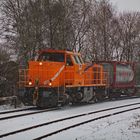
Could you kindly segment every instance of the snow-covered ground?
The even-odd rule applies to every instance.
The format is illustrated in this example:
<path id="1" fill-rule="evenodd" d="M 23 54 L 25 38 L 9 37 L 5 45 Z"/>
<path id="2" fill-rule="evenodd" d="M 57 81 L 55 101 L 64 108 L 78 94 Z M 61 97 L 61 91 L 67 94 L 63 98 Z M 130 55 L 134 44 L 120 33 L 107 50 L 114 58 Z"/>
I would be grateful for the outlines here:
<path id="1" fill-rule="evenodd" d="M 2 112 L 14 110 L 24 109 L 34 107 L 32 106 L 25 106 L 22 104 L 18 105 L 15 109 L 15 106 L 13 105 L 8 104 L 4 105 L 0 105 L 0 112 Z"/>
<path id="2" fill-rule="evenodd" d="M 0 111 L 3 111 L 1 110 L 5 111 L 6 109 L 6 111 L 12 109 L 14 109 L 14 106 L 8 105 L 1 105 L 0 107 Z"/>
<path id="3" fill-rule="evenodd" d="M 90 123 L 65 131 L 50 137 L 47 137 L 46 140 L 140 140 L 140 110 L 135 110 L 137 111 L 133 111 L 126 113 L 124 113 L 120 115 L 109 117 L 105 119 L 95 121 L 95 122 Z M 45 139 L 46 138 L 42 139 L 45 140 Z"/>
<path id="4" fill-rule="evenodd" d="M 65 131 L 50 137 L 45 138 L 48 140 L 139 140 L 140 138 L 140 110 L 137 110 L 126 113 L 122 113 L 124 114 L 109 117 L 106 119 L 104 119 L 96 121 Z M 0 121 L 0 135 L 9 132 L 28 127 L 33 125 L 38 124 L 45 122 L 49 122 L 56 119 L 71 116 L 82 113 L 99 110 L 104 109 L 109 107 L 113 107 L 127 104 L 132 103 L 140 102 L 140 99 L 130 99 L 132 100 L 127 100 L 115 101 L 100 103 L 89 105 L 73 107 L 66 107 L 60 110 L 57 110 L 49 112 L 21 117 L 7 120 Z M 39 129 L 28 132 L 20 133 L 17 135 L 12 135 L 1 139 L 9 140 L 8 139 L 20 140 L 31 139 L 32 139 L 32 135 L 35 131 L 35 136 L 34 138 L 38 137 L 38 136 L 47 134 L 51 129 L 51 127 L 47 128 L 48 127 L 41 127 L 43 128 Z M 55 128 L 59 128 L 60 124 L 56 125 L 58 126 L 54 125 Z M 63 122 L 61 125 L 65 126 L 67 124 Z M 89 120 L 90 118 L 92 116 L 89 116 Z"/>

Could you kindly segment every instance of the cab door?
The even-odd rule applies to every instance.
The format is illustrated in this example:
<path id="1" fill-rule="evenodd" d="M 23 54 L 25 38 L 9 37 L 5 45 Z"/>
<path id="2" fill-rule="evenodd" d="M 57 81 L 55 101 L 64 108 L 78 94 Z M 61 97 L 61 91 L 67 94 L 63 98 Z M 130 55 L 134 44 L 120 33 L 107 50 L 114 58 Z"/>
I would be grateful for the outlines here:
<path id="1" fill-rule="evenodd" d="M 66 85 L 79 86 L 85 85 L 84 84 L 84 65 L 82 61 L 81 59 L 80 61 L 80 56 L 72 54 L 68 54 L 66 55 L 66 59 L 65 74 L 65 81 Z"/>
<path id="2" fill-rule="evenodd" d="M 66 60 L 65 65 L 65 83 L 66 87 L 68 85 L 74 85 L 74 63 L 72 58 L 70 54 L 66 54 L 66 58 L 65 62 Z"/>
<path id="3" fill-rule="evenodd" d="M 81 84 L 81 86 L 84 85 L 84 64 L 82 60 L 79 55 L 75 55 L 73 56 L 75 63 L 75 72 L 74 76 L 75 80 L 75 84 L 80 86 Z"/>

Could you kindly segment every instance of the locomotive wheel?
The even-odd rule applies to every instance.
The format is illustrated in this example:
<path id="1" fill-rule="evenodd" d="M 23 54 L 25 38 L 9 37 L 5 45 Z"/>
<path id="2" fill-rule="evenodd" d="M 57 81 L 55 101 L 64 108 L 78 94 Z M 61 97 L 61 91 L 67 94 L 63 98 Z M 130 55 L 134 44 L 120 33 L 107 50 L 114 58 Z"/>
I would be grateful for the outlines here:
<path id="1" fill-rule="evenodd" d="M 108 96 L 109 99 L 111 100 L 115 97 L 114 94 L 115 93 L 110 92 Z"/>
<path id="2" fill-rule="evenodd" d="M 115 94 L 116 96 L 114 97 L 119 98 L 121 97 L 121 93 L 120 92 Z"/>
<path id="3" fill-rule="evenodd" d="M 61 106 L 68 105 L 70 101 L 70 98 L 68 94 L 63 94 L 63 98 L 62 101 Z"/>
<path id="4" fill-rule="evenodd" d="M 99 100 L 99 102 L 103 101 L 105 97 L 103 93 L 101 92 L 102 93 L 98 92 L 95 94 L 95 98 L 98 103 Z"/>
<path id="5" fill-rule="evenodd" d="M 93 100 L 95 103 L 99 101 L 98 100 L 96 96 L 94 96 Z"/>
<path id="6" fill-rule="evenodd" d="M 79 103 L 83 98 L 84 97 L 83 92 L 78 91 L 80 92 L 76 93 L 76 98 Z"/>
<path id="7" fill-rule="evenodd" d="M 93 96 L 91 100 L 90 99 L 91 103 L 93 100 L 94 103 L 98 102 L 97 95 L 96 97 L 96 92 L 93 92 Z"/>
<path id="8" fill-rule="evenodd" d="M 103 99 L 104 99 L 102 95 L 99 94 L 96 96 L 98 102 L 99 101 L 103 101 Z"/>
<path id="9" fill-rule="evenodd" d="M 56 95 L 52 94 L 50 96 L 46 98 L 42 97 L 39 98 L 37 102 L 37 106 L 41 108 L 47 108 L 56 107 L 58 104 L 58 97 Z"/>

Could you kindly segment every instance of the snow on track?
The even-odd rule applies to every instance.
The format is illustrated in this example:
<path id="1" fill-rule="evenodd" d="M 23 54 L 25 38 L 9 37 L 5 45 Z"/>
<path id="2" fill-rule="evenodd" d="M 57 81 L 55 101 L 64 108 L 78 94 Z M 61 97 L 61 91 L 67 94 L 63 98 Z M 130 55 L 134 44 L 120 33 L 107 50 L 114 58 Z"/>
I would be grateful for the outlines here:
<path id="1" fill-rule="evenodd" d="M 0 121 L 0 134 L 3 134 L 12 131 L 20 129 L 45 122 L 47 122 L 58 119 L 58 118 L 62 118 L 74 115 L 81 113 L 92 111 L 100 110 L 109 107 L 113 107 L 122 105 L 127 104 L 134 103 L 140 101 L 140 99 L 130 99 L 132 100 L 116 101 L 95 104 L 78 107 L 67 107 L 61 110 L 56 110 L 56 111 L 39 114 L 36 114 L 29 117 L 26 116 L 21 118 L 16 119 L 12 119 L 12 121 L 8 120 L 2 121 Z M 13 135 L 3 138 L 4 139 L 19 139 L 19 136 L 21 140 L 22 138 L 23 135 L 24 140 L 26 135 L 27 137 L 25 138 L 29 139 L 31 139 L 45 134 L 52 130 L 52 129 L 57 128 L 57 129 L 61 127 L 66 126 L 63 124 L 67 124 L 67 125 L 76 122 L 81 121 L 82 118 L 83 120 L 93 118 L 93 115 L 89 115 L 87 116 L 83 116 L 85 117 L 78 119 L 77 117 L 76 119 L 64 122 L 62 122 L 59 124 L 54 124 L 48 128 L 48 126 L 43 127 L 26 132 L 17 134 L 18 135 Z M 7 127 L 10 126 L 12 127 Z M 95 115 L 94 116 L 95 118 Z M 14 125 L 15 124 L 17 125 Z"/>
<path id="2" fill-rule="evenodd" d="M 140 109 L 138 110 L 132 111 L 117 115 L 118 116 L 113 116 L 99 120 L 94 121 L 87 124 L 76 127 L 49 137 L 42 139 L 43 140 L 140 140 L 140 123 L 136 126 L 137 124 L 140 120 Z"/>

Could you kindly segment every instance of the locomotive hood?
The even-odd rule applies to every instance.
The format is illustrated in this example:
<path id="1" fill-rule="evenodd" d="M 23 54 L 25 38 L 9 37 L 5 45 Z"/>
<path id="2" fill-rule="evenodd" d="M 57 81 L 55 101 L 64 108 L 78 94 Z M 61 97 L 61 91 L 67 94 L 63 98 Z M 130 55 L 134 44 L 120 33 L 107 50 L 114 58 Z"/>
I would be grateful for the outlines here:
<path id="1" fill-rule="evenodd" d="M 56 62 L 49 62 L 35 61 L 31 61 L 29 62 L 28 77 L 29 81 L 31 81 L 33 85 L 38 84 L 41 86 L 46 86 L 50 83 L 48 82 L 53 82 L 53 85 L 50 86 L 54 86 L 62 83 L 61 82 L 60 80 L 59 82 L 60 76 L 59 78 L 60 74 L 62 76 L 61 74 L 64 69 L 64 63 Z"/>

